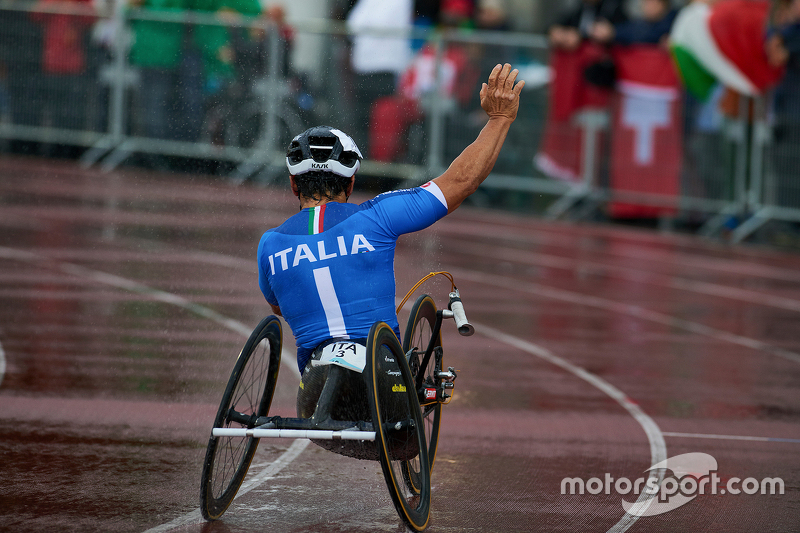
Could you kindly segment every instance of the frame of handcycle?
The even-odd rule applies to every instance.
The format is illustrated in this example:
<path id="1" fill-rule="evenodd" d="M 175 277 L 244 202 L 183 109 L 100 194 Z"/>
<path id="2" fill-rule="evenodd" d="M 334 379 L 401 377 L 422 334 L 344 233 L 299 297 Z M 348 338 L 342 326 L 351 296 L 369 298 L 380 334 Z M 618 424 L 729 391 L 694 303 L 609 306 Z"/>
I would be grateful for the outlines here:
<path id="1" fill-rule="evenodd" d="M 310 418 L 272 416 L 256 418 L 234 411 L 232 406 L 227 417 L 227 421 L 236 422 L 249 427 L 237 428 L 212 428 L 212 437 L 292 438 L 297 439 L 375 441 L 376 435 L 372 421 L 343 421 L 331 419 L 330 414 L 339 380 L 343 373 L 352 371 L 334 364 L 324 385 L 314 413 Z M 444 319 L 454 319 L 459 333 L 463 336 L 471 336 L 474 332 L 474 328 L 466 319 L 458 290 L 454 289 L 449 295 L 449 309 L 438 309 L 429 342 L 416 373 L 414 386 L 421 408 L 438 402 L 447 403 L 438 399 L 431 401 L 425 399 L 423 384 L 426 369 L 434 353 Z M 435 370 L 437 379 L 441 378 L 452 387 L 452 382 L 455 378 L 455 373 L 451 367 L 448 371 Z M 409 425 L 413 426 L 413 419 L 409 418 L 404 423 L 400 422 L 393 425 L 395 430 L 403 430 Z M 404 355 L 408 358 L 414 348 Z"/>

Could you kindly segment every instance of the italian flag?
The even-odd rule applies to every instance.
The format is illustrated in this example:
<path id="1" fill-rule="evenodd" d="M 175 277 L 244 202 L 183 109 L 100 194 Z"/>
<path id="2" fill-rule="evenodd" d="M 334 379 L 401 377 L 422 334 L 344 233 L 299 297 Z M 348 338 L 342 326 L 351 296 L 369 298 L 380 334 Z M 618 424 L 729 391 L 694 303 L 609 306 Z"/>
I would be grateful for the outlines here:
<path id="1" fill-rule="evenodd" d="M 770 6 L 769 0 L 721 0 L 711 6 L 703 2 L 694 2 L 683 8 L 674 22 L 670 36 L 670 48 L 682 80 L 688 91 L 701 100 L 707 100 L 717 82 L 744 95 L 751 96 L 760 94 L 779 80 L 784 70 L 769 65 L 764 49 L 764 40 Z"/>
<path id="2" fill-rule="evenodd" d="M 309 210 L 309 235 L 313 235 L 321 233 L 324 231 L 324 217 L 326 205 L 324 203 L 323 205 L 317 206 Z"/>

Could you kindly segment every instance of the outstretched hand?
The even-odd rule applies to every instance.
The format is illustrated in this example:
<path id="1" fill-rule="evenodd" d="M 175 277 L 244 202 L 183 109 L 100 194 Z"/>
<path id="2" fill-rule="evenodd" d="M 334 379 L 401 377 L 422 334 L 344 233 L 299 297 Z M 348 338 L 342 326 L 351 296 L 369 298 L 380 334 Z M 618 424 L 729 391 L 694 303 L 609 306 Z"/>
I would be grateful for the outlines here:
<path id="1" fill-rule="evenodd" d="M 489 76 L 488 83 L 483 83 L 480 93 L 481 106 L 490 117 L 506 117 L 513 121 L 516 117 L 519 105 L 519 96 L 525 84 L 523 79 L 515 84 L 518 73 L 517 69 L 511 69 L 511 65 L 507 63 L 503 65 L 496 65 Z"/>

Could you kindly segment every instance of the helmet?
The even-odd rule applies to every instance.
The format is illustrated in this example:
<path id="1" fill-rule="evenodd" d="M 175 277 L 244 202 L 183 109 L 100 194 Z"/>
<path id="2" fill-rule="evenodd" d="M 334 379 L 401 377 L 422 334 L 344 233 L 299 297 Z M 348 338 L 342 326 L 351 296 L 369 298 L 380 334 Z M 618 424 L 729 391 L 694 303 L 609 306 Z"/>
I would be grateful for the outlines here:
<path id="1" fill-rule="evenodd" d="M 294 176 L 313 171 L 330 172 L 343 177 L 352 177 L 358 170 L 363 157 L 352 138 L 340 130 L 327 126 L 315 126 L 296 136 L 291 142 L 287 152 L 286 163 L 290 174 Z"/>

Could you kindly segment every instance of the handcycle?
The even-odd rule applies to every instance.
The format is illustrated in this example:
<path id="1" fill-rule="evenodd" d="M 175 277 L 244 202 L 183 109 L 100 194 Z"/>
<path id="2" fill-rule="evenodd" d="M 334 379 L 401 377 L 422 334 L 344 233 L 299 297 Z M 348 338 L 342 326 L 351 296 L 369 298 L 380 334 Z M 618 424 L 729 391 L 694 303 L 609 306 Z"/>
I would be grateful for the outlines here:
<path id="1" fill-rule="evenodd" d="M 398 312 L 411 295 L 424 281 L 437 274 L 446 275 L 451 282 L 448 309 L 437 310 L 433 298 L 426 294 L 419 296 L 412 307 L 401 345 L 392 328 L 384 322 L 374 323 L 364 343 L 340 340 L 326 344 L 315 354 L 316 362 L 327 371 L 311 416 L 289 417 L 269 415 L 279 371 L 282 340 L 281 322 L 274 316 L 265 317 L 253 331 L 237 358 L 214 421 L 201 474 L 200 509 L 205 520 L 218 520 L 231 504 L 244 480 L 261 438 L 307 438 L 327 449 L 346 455 L 379 461 L 393 504 L 404 523 L 415 531 L 424 531 L 430 518 L 431 473 L 437 450 L 442 406 L 451 400 L 457 372 L 452 366 L 444 370 L 441 328 L 444 319 L 453 318 L 461 335 L 470 336 L 475 332 L 465 315 L 459 292 L 450 273 L 432 272 L 413 287 L 398 307 Z M 366 402 L 344 411 L 337 405 L 337 397 L 347 382 L 362 383 Z"/>

